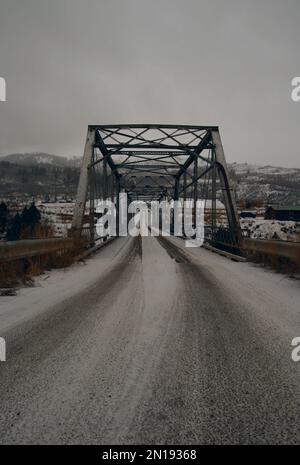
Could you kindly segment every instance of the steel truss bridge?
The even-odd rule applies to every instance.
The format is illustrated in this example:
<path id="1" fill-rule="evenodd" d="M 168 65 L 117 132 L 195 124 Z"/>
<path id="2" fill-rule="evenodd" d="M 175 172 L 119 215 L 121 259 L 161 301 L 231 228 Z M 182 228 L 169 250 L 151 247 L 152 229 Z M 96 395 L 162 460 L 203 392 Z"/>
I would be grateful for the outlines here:
<path id="1" fill-rule="evenodd" d="M 173 125 L 161 124 L 122 124 L 118 125 L 89 125 L 85 145 L 72 226 L 72 234 L 79 239 L 84 230 L 88 229 L 90 243 L 95 241 L 95 199 L 110 199 L 115 201 L 118 210 L 118 200 L 120 192 L 127 192 L 129 200 L 141 200 L 148 202 L 155 200 L 172 200 L 200 199 L 208 201 L 209 208 L 206 217 L 207 229 L 211 241 L 218 241 L 238 246 L 241 239 L 239 219 L 231 186 L 225 157 L 218 126 Z M 225 227 L 223 218 L 221 227 L 216 206 L 219 199 L 225 206 Z M 86 201 L 89 201 L 89 214 L 86 213 Z"/>
<path id="2" fill-rule="evenodd" d="M 300 267 L 300 250 L 299 243 L 274 240 L 259 240 L 242 237 L 239 220 L 220 135 L 219 128 L 214 126 L 140 124 L 123 125 L 92 125 L 88 127 L 72 225 L 68 239 L 61 237 L 4 242 L 0 243 L 0 266 L 6 267 L 7 262 L 56 253 L 60 255 L 65 252 L 74 256 L 83 255 L 94 248 L 83 251 L 88 240 L 88 245 L 92 245 L 96 242 L 95 226 L 97 215 L 95 208 L 95 199 L 112 199 L 117 205 L 120 192 L 127 192 L 129 200 L 142 200 L 146 202 L 153 200 L 175 200 L 196 199 L 206 200 L 208 207 L 205 217 L 206 225 L 206 240 L 228 252 L 232 252 L 262 260 L 268 259 L 279 260 Z M 218 201 L 222 201 L 226 211 L 219 212 L 217 207 Z"/>

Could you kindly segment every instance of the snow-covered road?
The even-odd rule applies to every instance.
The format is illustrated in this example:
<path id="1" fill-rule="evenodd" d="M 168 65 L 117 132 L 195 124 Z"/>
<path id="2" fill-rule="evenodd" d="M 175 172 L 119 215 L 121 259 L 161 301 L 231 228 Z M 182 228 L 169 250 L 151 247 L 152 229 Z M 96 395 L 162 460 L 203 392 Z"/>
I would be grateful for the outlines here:
<path id="1" fill-rule="evenodd" d="M 300 443 L 300 429 L 298 417 L 300 406 L 300 364 L 291 360 L 291 340 L 300 334 L 300 282 L 246 263 L 235 263 L 201 248 L 185 249 L 183 240 L 176 238 L 118 238 L 84 264 L 78 264 L 65 271 L 52 271 L 47 279 L 40 278 L 36 287 L 22 290 L 14 297 L 2 297 L 0 301 L 0 333 L 7 341 L 7 361 L 0 364 L 0 394 L 1 398 L 0 443 L 10 443 L 193 444 L 198 443 Z"/>

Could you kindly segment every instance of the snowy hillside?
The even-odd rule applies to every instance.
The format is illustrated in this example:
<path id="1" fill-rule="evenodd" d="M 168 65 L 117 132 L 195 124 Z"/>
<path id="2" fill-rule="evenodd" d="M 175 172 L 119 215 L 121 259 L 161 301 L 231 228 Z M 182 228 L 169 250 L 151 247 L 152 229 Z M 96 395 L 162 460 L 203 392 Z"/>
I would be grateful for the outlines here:
<path id="1" fill-rule="evenodd" d="M 230 175 L 234 189 L 236 193 L 237 200 L 242 201 L 259 201 L 263 203 L 275 203 L 300 205 L 300 168 L 289 168 L 253 165 L 245 163 L 233 163 L 229 165 Z"/>
<path id="2" fill-rule="evenodd" d="M 26 166 L 45 165 L 43 164 L 63 167 L 66 166 L 80 166 L 81 160 L 79 157 L 75 157 L 69 158 L 50 154 L 41 152 L 36 153 L 15 153 L 0 157 L 0 161 L 7 161 L 11 163 Z"/>
<path id="3" fill-rule="evenodd" d="M 65 194 L 64 190 L 66 186 L 70 196 L 74 196 L 76 192 L 80 166 L 82 161 L 81 157 L 68 158 L 44 153 L 16 153 L 0 157 L 0 174 L 1 178 L 0 193 L 4 199 L 7 193 L 11 196 L 18 197 L 18 193 L 31 196 L 48 195 L 54 195 L 54 191 L 61 195 Z M 238 202 L 254 202 L 264 204 L 275 203 L 300 205 L 300 169 L 247 164 L 248 163 L 232 163 L 228 165 L 231 180 Z"/>

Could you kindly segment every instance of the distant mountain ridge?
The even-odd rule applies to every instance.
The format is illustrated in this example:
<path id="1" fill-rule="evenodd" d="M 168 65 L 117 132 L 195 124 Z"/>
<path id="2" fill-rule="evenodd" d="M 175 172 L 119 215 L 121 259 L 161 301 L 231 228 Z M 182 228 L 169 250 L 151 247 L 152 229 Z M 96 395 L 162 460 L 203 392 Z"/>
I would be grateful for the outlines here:
<path id="1" fill-rule="evenodd" d="M 68 158 L 66 157 L 51 154 L 40 152 L 34 153 L 14 153 L 4 156 L 0 156 L 0 161 L 8 161 L 8 162 L 24 166 L 29 166 L 40 165 L 44 164 L 62 167 L 67 166 L 80 166 L 81 158 L 77 157 Z"/>
<path id="2" fill-rule="evenodd" d="M 0 157 L 0 200 L 23 200 L 27 198 L 56 198 L 57 196 L 74 197 L 76 194 L 78 182 L 81 160 L 80 158 L 68 158 L 50 154 L 39 152 L 37 153 L 16 153 Z"/>
<path id="3" fill-rule="evenodd" d="M 300 168 L 293 168 L 281 167 L 270 165 L 264 165 L 250 164 L 245 162 L 241 163 L 234 162 L 232 163 L 228 163 L 228 167 L 234 170 L 236 174 L 242 174 L 240 175 L 250 174 L 254 173 L 262 175 L 285 175 L 297 173 L 300 174 Z"/>
<path id="4" fill-rule="evenodd" d="M 0 172 L 1 180 L 0 193 L 10 192 L 19 193 L 28 193 L 29 195 L 52 192 L 54 182 L 61 193 L 67 187 L 75 196 L 76 190 L 76 185 L 82 160 L 81 156 L 69 158 L 41 152 L 37 153 L 15 153 L 0 157 Z M 228 163 L 230 177 L 237 200 L 259 201 L 265 203 L 274 203 L 300 205 L 300 168 L 289 168 L 243 163 Z M 5 168 L 1 162 L 10 162 L 11 169 Z M 55 171 L 58 167 L 60 182 L 55 179 Z M 26 172 L 20 173 L 20 169 Z"/>

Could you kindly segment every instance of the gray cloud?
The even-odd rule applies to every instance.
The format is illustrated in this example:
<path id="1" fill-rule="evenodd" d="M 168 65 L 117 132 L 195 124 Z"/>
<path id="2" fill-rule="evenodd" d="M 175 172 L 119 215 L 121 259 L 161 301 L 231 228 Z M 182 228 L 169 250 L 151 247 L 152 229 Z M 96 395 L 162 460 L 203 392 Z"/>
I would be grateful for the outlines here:
<path id="1" fill-rule="evenodd" d="M 300 105 L 290 99 L 292 77 L 300 74 L 299 49 L 300 2 L 296 0 L 205 0 L 109 0 L 0 0 L 0 75 L 7 80 L 7 103 L 0 102 L 0 153 L 40 150 L 69 156 L 82 154 L 86 128 L 89 123 L 149 122 L 205 124 L 220 124 L 227 158 L 232 161 L 290 166 L 299 166 L 299 137 Z"/>

